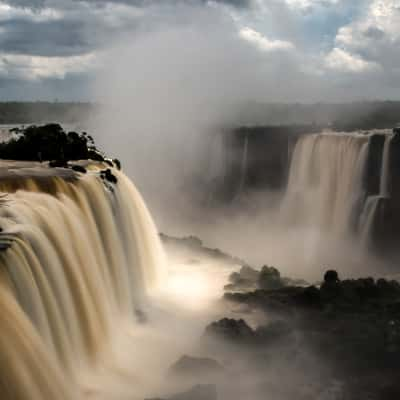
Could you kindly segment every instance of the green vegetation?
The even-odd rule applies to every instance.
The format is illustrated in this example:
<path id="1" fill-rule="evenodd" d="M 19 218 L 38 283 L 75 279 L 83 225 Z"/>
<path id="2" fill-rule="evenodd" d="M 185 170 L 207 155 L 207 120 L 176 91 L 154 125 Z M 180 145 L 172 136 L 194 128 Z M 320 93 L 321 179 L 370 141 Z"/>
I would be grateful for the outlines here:
<path id="1" fill-rule="evenodd" d="M 104 157 L 97 149 L 91 136 L 86 133 L 69 132 L 65 132 L 61 126 L 57 124 L 48 124 L 41 126 L 30 126 L 26 128 L 16 128 L 12 129 L 14 137 L 6 142 L 0 143 L 0 158 L 3 159 L 33 161 L 45 161 L 56 160 L 53 166 L 62 166 L 70 160 L 90 159 L 99 161 L 103 161 Z"/>

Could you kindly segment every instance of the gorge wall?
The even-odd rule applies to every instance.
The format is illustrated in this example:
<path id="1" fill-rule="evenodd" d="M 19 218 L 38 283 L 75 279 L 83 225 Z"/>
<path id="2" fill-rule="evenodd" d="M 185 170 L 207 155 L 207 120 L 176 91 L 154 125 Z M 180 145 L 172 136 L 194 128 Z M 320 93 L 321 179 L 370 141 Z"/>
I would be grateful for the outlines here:
<path id="1" fill-rule="evenodd" d="M 214 182 L 217 195 L 213 197 L 223 204 L 234 205 L 239 199 L 250 198 L 255 193 L 276 193 L 279 197 L 279 213 L 284 224 L 301 224 L 339 235 L 347 234 L 355 236 L 359 242 L 384 252 L 390 249 L 395 250 L 397 241 L 400 237 L 400 134 L 399 129 L 387 130 L 344 132 L 322 131 L 316 126 L 297 126 L 291 127 L 246 127 L 224 134 L 225 152 L 225 168 L 219 179 Z"/>

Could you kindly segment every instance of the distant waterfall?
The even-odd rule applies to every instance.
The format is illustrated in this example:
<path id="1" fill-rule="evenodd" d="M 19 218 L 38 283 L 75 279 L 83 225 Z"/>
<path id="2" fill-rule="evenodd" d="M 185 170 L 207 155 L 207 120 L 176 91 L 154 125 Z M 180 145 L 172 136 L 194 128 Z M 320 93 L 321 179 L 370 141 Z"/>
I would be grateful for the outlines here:
<path id="1" fill-rule="evenodd" d="M 367 241 L 374 224 L 379 203 L 382 199 L 390 196 L 390 179 L 389 175 L 391 134 L 385 133 L 379 182 L 379 193 L 368 195 L 366 186 L 368 158 L 371 150 L 370 146 L 371 134 L 359 133 L 340 133 L 331 132 L 318 134 L 305 135 L 299 138 L 294 150 L 290 170 L 288 185 L 281 209 L 281 218 L 288 224 L 300 224 L 304 226 L 310 226 L 325 232 L 338 235 L 353 234 L 360 237 L 363 242 Z"/>
<path id="2" fill-rule="evenodd" d="M 288 186 L 282 209 L 282 217 L 289 223 L 298 223 L 311 225 L 323 230 L 340 233 L 350 231 L 354 225 L 364 194 L 363 187 L 363 174 L 367 160 L 368 150 L 368 137 L 364 135 L 345 135 L 331 133 L 327 134 L 316 134 L 301 136 L 294 150 L 289 176 Z"/>
<path id="3" fill-rule="evenodd" d="M 390 161 L 390 147 L 393 135 L 387 135 L 385 139 L 384 147 L 383 152 L 382 163 L 380 183 L 380 196 L 384 197 L 388 197 L 390 194 L 390 179 L 389 175 Z"/>
<path id="4" fill-rule="evenodd" d="M 94 167 L 85 175 L 71 180 L 54 177 L 35 176 L 35 171 L 30 171 L 31 179 L 22 176 L 0 180 L 0 191 L 7 193 L 6 204 L 0 205 L 0 245 L 7 250 L 0 252 L 0 366 L 0 393 L 2 399 L 23 400 L 77 400 L 84 398 L 77 383 L 81 368 L 96 365 L 102 353 L 112 340 L 113 332 L 121 329 L 122 321 L 134 321 L 135 308 L 140 307 L 146 296 L 162 279 L 163 253 L 156 228 L 142 198 L 130 180 L 121 171 L 111 170 L 119 182 L 112 185 L 102 181 L 98 168 Z"/>
<path id="5" fill-rule="evenodd" d="M 385 139 L 382 156 L 382 162 L 380 174 L 379 193 L 368 197 L 362 214 L 360 228 L 362 241 L 365 245 L 369 244 L 374 226 L 376 222 L 379 210 L 383 207 L 383 202 L 389 198 L 390 198 L 390 147 L 393 136 L 394 135 L 388 134 Z"/>
<path id="6" fill-rule="evenodd" d="M 248 135 L 245 135 L 244 140 L 243 150 L 241 164 L 240 173 L 240 177 L 239 186 L 237 191 L 237 195 L 241 194 L 245 186 L 246 180 L 247 171 L 248 159 L 248 149 L 249 139 Z"/>

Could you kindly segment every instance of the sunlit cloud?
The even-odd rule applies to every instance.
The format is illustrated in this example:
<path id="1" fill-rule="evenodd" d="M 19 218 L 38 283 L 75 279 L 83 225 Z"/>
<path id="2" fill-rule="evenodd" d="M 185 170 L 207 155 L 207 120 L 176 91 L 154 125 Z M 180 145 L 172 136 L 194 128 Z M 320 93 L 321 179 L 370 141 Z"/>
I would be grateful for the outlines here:
<path id="1" fill-rule="evenodd" d="M 346 72 L 350 72 L 355 73 L 376 70 L 380 68 L 378 64 L 371 62 L 366 61 L 359 56 L 348 52 L 339 48 L 335 48 L 326 56 L 325 60 L 326 66 L 331 69 Z"/>
<path id="2" fill-rule="evenodd" d="M 259 32 L 258 32 L 253 29 L 247 27 L 240 30 L 239 34 L 241 38 L 256 46 L 256 47 L 262 51 L 267 51 L 267 52 L 279 50 L 290 50 L 294 48 L 293 44 L 287 41 L 279 40 L 272 40 L 263 35 Z"/>

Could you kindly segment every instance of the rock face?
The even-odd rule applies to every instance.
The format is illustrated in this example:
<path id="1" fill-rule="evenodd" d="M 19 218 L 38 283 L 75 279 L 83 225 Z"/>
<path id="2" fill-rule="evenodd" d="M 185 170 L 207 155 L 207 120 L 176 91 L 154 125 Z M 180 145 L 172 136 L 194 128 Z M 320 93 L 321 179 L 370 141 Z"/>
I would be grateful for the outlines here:
<path id="1" fill-rule="evenodd" d="M 219 374 L 223 371 L 223 368 L 216 360 L 208 358 L 201 358 L 184 355 L 176 362 L 170 367 L 168 372 L 173 375 L 178 376 L 184 377 L 189 375 L 192 376 L 210 376 L 214 375 Z"/>
<path id="2" fill-rule="evenodd" d="M 234 319 L 225 318 L 218 321 L 214 322 L 207 326 L 205 331 L 206 335 L 210 335 L 219 338 L 235 342 L 243 342 L 252 341 L 255 337 L 255 333 L 253 329 L 242 319 L 238 320 Z"/>
<path id="3" fill-rule="evenodd" d="M 239 272 L 232 273 L 229 277 L 229 283 L 224 288 L 225 291 L 232 292 L 246 292 L 257 289 L 272 290 L 280 289 L 284 287 L 292 285 L 307 286 L 307 282 L 300 280 L 295 281 L 286 277 L 282 277 L 279 271 L 275 267 L 263 266 L 260 271 L 248 266 L 243 266 Z"/>
<path id="4" fill-rule="evenodd" d="M 108 181 L 109 183 L 116 184 L 118 181 L 117 177 L 112 173 L 111 169 L 107 169 L 100 172 L 100 177 L 104 180 Z"/>
<path id="5" fill-rule="evenodd" d="M 312 286 L 306 288 L 298 287 L 288 287 L 274 291 L 258 290 L 247 293 L 228 293 L 224 297 L 231 301 L 245 303 L 253 307 L 257 307 L 268 312 L 275 311 L 294 321 L 298 329 L 308 335 L 313 331 L 314 338 L 319 338 L 314 344 L 327 346 L 325 350 L 333 359 L 339 359 L 347 353 L 346 359 L 351 368 L 363 362 L 369 362 L 373 357 L 376 366 L 400 365 L 400 284 L 396 281 L 390 281 L 383 279 L 364 278 L 352 280 L 340 280 L 336 271 L 328 271 L 320 288 Z M 225 323 L 217 332 L 225 332 L 232 326 Z M 233 332 L 240 330 L 231 328 Z M 253 334 L 259 334 L 256 330 Z"/>
<path id="6" fill-rule="evenodd" d="M 225 175 L 214 183 L 214 188 L 211 188 L 219 202 L 224 203 L 230 202 L 242 192 L 248 192 L 266 189 L 273 190 L 280 190 L 286 186 L 292 147 L 299 135 L 307 133 L 318 132 L 320 128 L 313 125 L 301 125 L 281 126 L 253 126 L 243 127 L 224 133 L 224 144 L 226 152 L 225 159 Z"/>
<path id="7" fill-rule="evenodd" d="M 217 338 L 235 344 L 250 346 L 268 345 L 275 341 L 279 341 L 287 338 L 285 337 L 293 332 L 292 326 L 283 320 L 276 320 L 253 329 L 242 319 L 237 320 L 225 318 L 212 323 L 206 327 L 205 334 L 206 337 Z"/>
<path id="8" fill-rule="evenodd" d="M 258 282 L 260 289 L 268 290 L 272 290 L 279 289 L 285 286 L 285 283 L 281 278 L 280 272 L 275 268 L 273 267 L 264 266 L 261 271 L 258 280 Z"/>
<path id="9" fill-rule="evenodd" d="M 164 245 L 172 250 L 177 250 L 185 252 L 189 251 L 192 256 L 211 259 L 214 261 L 220 261 L 234 266 L 241 265 L 245 264 L 244 261 L 225 253 L 218 249 L 206 247 L 200 239 L 194 236 L 180 238 L 169 236 L 165 234 L 161 233 L 160 237 Z"/>
<path id="10" fill-rule="evenodd" d="M 296 398 L 303 399 L 326 398 L 356 400 L 363 398 L 374 400 L 390 400 L 395 398 L 400 391 L 398 380 L 398 371 L 400 367 L 400 283 L 392 280 L 367 278 L 353 279 L 342 279 L 335 270 L 329 270 L 324 275 L 322 285 L 305 287 L 289 285 L 271 290 L 256 289 L 246 292 L 226 293 L 224 298 L 232 302 L 246 304 L 247 311 L 264 311 L 269 323 L 252 329 L 244 320 L 231 320 L 226 318 L 211 324 L 206 328 L 206 333 L 226 342 L 232 343 L 244 359 L 248 358 L 250 365 L 256 365 L 262 376 L 268 377 L 269 369 L 283 368 L 291 377 L 290 369 L 306 369 L 298 382 L 290 378 L 282 388 L 282 381 L 277 378 L 279 390 L 289 393 L 275 398 Z M 300 394 L 307 379 L 307 368 L 324 368 L 323 377 L 311 379 L 311 384 L 315 383 L 314 392 Z M 266 392 L 274 394 L 274 385 L 266 377 L 262 384 Z M 318 361 L 307 366 L 303 363 L 314 358 Z M 337 394 L 328 396 L 333 391 Z M 278 275 L 274 270 L 274 277 Z"/>

